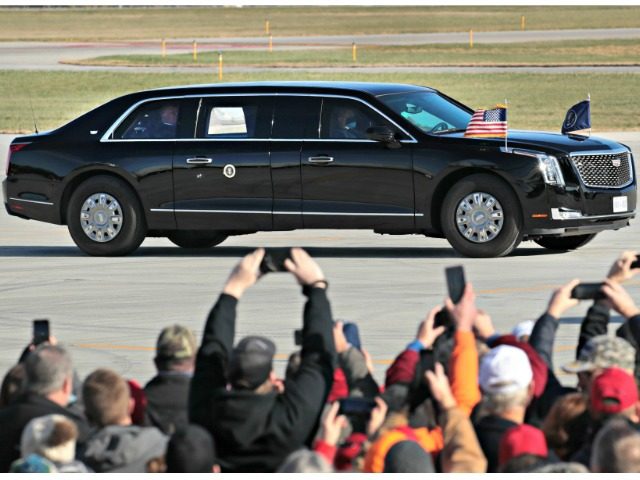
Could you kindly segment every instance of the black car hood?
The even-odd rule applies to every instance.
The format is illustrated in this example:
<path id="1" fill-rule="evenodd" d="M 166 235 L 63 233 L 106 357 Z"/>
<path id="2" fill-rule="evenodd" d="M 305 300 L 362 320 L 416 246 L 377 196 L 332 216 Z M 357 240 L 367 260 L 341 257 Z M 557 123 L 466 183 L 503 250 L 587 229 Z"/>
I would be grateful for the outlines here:
<path id="1" fill-rule="evenodd" d="M 600 137 L 590 137 L 575 135 L 564 135 L 557 133 L 533 131 L 513 130 L 509 130 L 508 134 L 507 143 L 508 147 L 538 150 L 548 153 L 556 153 L 560 152 L 564 153 L 586 151 L 597 151 L 616 150 L 624 147 L 619 143 L 615 141 Z M 477 143 L 478 146 L 484 146 L 501 147 L 505 145 L 505 140 L 500 138 L 491 139 L 483 138 L 477 139 L 469 138 L 465 141 Z M 456 136 L 463 137 L 465 133 L 458 133 L 450 136 Z"/>

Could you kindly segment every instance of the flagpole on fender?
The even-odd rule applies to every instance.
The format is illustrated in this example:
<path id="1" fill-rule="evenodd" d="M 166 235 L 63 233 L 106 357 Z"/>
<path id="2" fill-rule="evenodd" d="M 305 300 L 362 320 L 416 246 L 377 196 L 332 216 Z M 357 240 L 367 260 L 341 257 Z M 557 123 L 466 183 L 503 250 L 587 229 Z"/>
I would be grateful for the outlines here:
<path id="1" fill-rule="evenodd" d="M 509 150 L 508 149 L 508 103 L 506 97 L 505 100 L 505 115 L 507 122 L 505 123 L 507 123 L 505 131 L 505 151 Z"/>
<path id="2" fill-rule="evenodd" d="M 588 92 L 588 96 L 587 100 L 589 103 L 589 111 L 590 109 L 590 100 L 591 102 L 590 96 L 590 92 Z M 589 122 L 589 138 L 591 134 L 591 122 Z"/>

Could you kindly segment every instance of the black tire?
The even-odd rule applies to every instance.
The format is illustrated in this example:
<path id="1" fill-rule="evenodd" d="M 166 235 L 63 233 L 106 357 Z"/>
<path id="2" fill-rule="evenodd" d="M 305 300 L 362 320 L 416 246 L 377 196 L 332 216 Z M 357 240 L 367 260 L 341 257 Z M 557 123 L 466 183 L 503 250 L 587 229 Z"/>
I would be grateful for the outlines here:
<path id="1" fill-rule="evenodd" d="M 221 243 L 227 238 L 227 235 L 214 231 L 176 231 L 168 235 L 168 239 L 176 245 L 183 248 L 192 249 L 203 249 L 212 247 Z"/>
<path id="2" fill-rule="evenodd" d="M 589 243 L 596 235 L 595 233 L 593 234 L 578 235 L 565 237 L 541 237 L 534 242 L 543 247 L 551 250 L 562 251 L 575 250 Z"/>
<path id="3" fill-rule="evenodd" d="M 441 213 L 441 222 L 443 231 L 447 239 L 454 249 L 463 255 L 470 257 L 498 257 L 508 255 L 522 241 L 522 215 L 518 199 L 508 185 L 497 177 L 487 174 L 474 174 L 460 180 L 450 188 L 443 202 Z M 480 238 L 476 236 L 476 241 L 469 240 L 461 233 L 457 226 L 456 215 L 459 205 L 467 196 L 477 192 L 488 194 L 495 198 L 502 208 L 502 224 L 495 237 L 480 243 Z"/>
<path id="4" fill-rule="evenodd" d="M 71 195 L 67 208 L 66 217 L 68 228 L 72 238 L 78 247 L 87 254 L 94 256 L 117 256 L 126 255 L 136 250 L 145 238 L 146 232 L 146 223 L 142 207 L 136 195 L 130 186 L 120 179 L 109 176 L 95 176 L 80 184 Z M 84 205 L 86 214 L 86 200 L 97 194 L 104 194 L 116 200 L 119 207 L 117 211 L 122 217 L 116 233 L 111 239 L 101 242 L 91 238 L 89 233 L 85 233 L 85 227 L 91 231 L 91 226 L 83 225 L 80 217 Z M 96 234 L 97 230 L 93 230 L 92 235 Z"/>

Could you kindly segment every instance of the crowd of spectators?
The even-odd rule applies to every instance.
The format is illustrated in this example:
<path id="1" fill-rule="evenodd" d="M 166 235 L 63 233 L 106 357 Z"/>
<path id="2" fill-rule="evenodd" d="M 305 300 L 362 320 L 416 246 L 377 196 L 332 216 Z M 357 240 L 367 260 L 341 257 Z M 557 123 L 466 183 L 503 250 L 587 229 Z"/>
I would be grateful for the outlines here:
<path id="1" fill-rule="evenodd" d="M 631 268 L 636 252 L 624 252 L 615 262 L 603 282 L 601 298 L 594 300 L 581 324 L 574 361 L 559 368 L 577 376 L 575 388 L 561 385 L 553 362 L 554 340 L 562 315 L 579 302 L 570 295 L 578 280 L 572 281 L 554 291 L 540 318 L 516 324 L 510 332 L 497 332 L 489 315 L 476 307 L 474 288 L 469 282 L 456 305 L 448 297 L 443 306 L 431 309 L 417 327 L 417 332 L 386 372 L 384 385 L 376 381 L 371 360 L 354 325 L 334 322 L 327 294 L 328 282 L 318 264 L 303 249 L 293 248 L 283 266 L 297 279 L 306 298 L 298 351 L 291 355 L 284 378 L 278 378 L 273 368 L 275 345 L 268 337 L 248 336 L 235 343 L 236 307 L 246 290 L 259 280 L 264 250 L 259 249 L 244 257 L 232 271 L 206 321 L 199 348 L 190 330 L 177 324 L 163 329 L 157 339 L 155 361 L 158 374 L 143 387 L 107 368 L 95 369 L 81 383 L 68 351 L 55 339 L 25 348 L 18 363 L 5 374 L 0 395 L 0 472 L 184 472 L 191 473 L 244 472 L 473 472 L 640 472 L 640 406 L 637 383 L 640 372 L 640 311 L 622 284 L 640 271 Z M 612 310 L 624 320 L 613 336 L 607 333 Z"/>

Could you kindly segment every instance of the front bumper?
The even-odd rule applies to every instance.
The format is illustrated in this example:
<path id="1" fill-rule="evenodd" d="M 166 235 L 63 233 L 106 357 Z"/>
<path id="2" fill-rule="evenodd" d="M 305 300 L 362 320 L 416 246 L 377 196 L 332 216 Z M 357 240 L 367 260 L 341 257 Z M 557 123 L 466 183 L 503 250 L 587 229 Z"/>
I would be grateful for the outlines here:
<path id="1" fill-rule="evenodd" d="M 538 228 L 533 228 L 528 231 L 525 237 L 527 238 L 543 236 L 567 236 L 591 234 L 601 232 L 607 230 L 617 230 L 629 226 L 631 219 L 635 218 L 635 212 L 625 212 L 627 213 L 616 215 L 583 217 L 578 220 L 569 220 L 554 222 L 556 225 L 551 225 Z"/>

